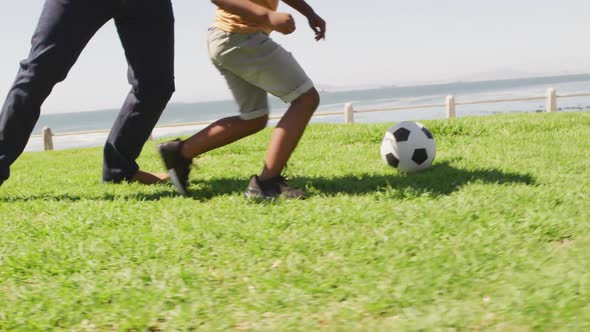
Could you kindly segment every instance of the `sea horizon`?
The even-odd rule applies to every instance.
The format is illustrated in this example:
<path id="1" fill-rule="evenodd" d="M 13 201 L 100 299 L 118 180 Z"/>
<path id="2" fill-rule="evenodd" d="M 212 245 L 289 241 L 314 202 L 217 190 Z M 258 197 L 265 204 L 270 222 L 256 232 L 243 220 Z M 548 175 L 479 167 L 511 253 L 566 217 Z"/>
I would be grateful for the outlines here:
<path id="1" fill-rule="evenodd" d="M 317 112 L 333 112 L 342 111 L 346 103 L 352 103 L 357 110 L 436 104 L 443 104 L 447 95 L 454 95 L 458 101 L 468 101 L 503 98 L 510 99 L 545 96 L 548 88 L 555 88 L 559 94 L 582 93 L 590 93 L 590 74 L 565 75 L 470 81 L 461 81 L 421 85 L 389 86 L 348 90 L 330 90 L 320 89 L 321 104 Z M 50 127 L 53 133 L 104 130 L 109 130 L 120 109 L 104 109 L 100 110 L 60 113 L 42 114 L 34 130 L 33 135 L 39 135 L 45 126 Z M 186 123 L 210 121 L 237 114 L 237 106 L 233 100 L 217 100 L 194 102 L 174 102 L 169 104 L 159 120 L 157 126 L 175 125 Z M 482 115 L 500 113 L 545 111 L 545 101 L 516 102 L 488 105 L 462 105 L 457 108 L 457 116 Z M 418 110 L 355 114 L 355 120 L 360 123 L 389 122 L 408 120 L 423 120 L 443 118 L 446 114 L 443 108 Z M 103 145 L 107 134 L 92 134 L 90 135 L 70 136 L 66 139 L 55 137 L 55 149 Z M 560 99 L 558 105 L 561 110 L 579 110 L 590 109 L 590 97 Z M 154 137 L 181 135 L 194 132 L 203 126 L 155 129 Z M 270 96 L 271 115 L 282 114 L 288 107 L 278 99 Z M 316 117 L 311 122 L 334 123 L 343 123 L 343 116 Z M 27 146 L 26 151 L 38 151 L 42 149 L 39 137 L 33 137 Z"/>

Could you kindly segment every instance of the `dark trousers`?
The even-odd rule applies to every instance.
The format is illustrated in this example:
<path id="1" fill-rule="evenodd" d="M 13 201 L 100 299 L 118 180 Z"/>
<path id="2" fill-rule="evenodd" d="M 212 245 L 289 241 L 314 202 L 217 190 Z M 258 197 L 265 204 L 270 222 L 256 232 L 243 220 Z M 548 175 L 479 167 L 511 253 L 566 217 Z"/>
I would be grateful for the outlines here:
<path id="1" fill-rule="evenodd" d="M 56 84 L 64 79 L 93 35 L 109 20 L 114 19 L 129 67 L 128 80 L 132 87 L 112 128 L 104 148 L 103 171 L 103 181 L 118 182 L 131 179 L 139 169 L 136 160 L 174 90 L 174 19 L 170 0 L 46 0 L 37 28 L 32 39 L 32 47 L 29 57 L 21 62 L 15 83 L 10 90 L 0 115 L 0 184 L 10 176 L 10 167 L 23 151 L 39 117 L 41 106 Z"/>

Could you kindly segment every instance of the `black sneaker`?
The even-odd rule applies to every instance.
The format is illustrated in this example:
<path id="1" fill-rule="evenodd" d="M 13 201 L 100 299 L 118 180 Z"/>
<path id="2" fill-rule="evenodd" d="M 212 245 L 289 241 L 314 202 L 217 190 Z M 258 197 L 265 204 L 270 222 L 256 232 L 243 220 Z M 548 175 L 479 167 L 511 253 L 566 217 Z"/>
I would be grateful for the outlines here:
<path id="1" fill-rule="evenodd" d="M 305 199 L 305 193 L 301 190 L 289 186 L 285 177 L 279 176 L 264 181 L 260 181 L 257 175 L 253 175 L 246 190 L 245 195 L 247 198 L 262 199 L 272 199 L 282 197 L 289 199 Z"/>
<path id="2" fill-rule="evenodd" d="M 166 142 L 159 144 L 157 148 L 168 172 L 170 176 L 170 180 L 179 194 L 186 196 L 188 196 L 188 180 L 191 163 L 191 159 L 186 159 L 181 156 L 181 149 L 182 143 L 179 139 L 174 141 Z"/>

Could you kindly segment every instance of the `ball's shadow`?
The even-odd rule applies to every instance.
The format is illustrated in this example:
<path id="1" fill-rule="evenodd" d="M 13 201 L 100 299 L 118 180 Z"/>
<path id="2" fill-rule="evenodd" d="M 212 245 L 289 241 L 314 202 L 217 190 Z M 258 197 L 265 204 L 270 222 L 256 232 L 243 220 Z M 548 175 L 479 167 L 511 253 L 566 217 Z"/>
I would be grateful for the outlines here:
<path id="1" fill-rule="evenodd" d="M 435 196 L 448 195 L 458 190 L 469 183 L 480 182 L 499 185 L 506 184 L 514 184 L 535 185 L 535 178 L 528 174 L 506 172 L 496 169 L 477 169 L 467 170 L 454 167 L 445 161 L 436 165 L 424 172 L 407 175 L 401 174 L 392 169 L 391 174 L 381 175 L 362 174 L 356 175 L 349 175 L 329 178 L 321 177 L 296 177 L 290 183 L 294 186 L 307 189 L 315 195 L 325 196 L 346 195 L 363 195 L 390 189 L 417 195 L 428 193 Z M 231 178 L 208 179 L 205 183 L 196 180 L 192 183 L 197 186 L 192 192 L 193 199 L 205 200 L 219 195 L 234 194 L 243 192 L 247 181 L 243 179 Z"/>

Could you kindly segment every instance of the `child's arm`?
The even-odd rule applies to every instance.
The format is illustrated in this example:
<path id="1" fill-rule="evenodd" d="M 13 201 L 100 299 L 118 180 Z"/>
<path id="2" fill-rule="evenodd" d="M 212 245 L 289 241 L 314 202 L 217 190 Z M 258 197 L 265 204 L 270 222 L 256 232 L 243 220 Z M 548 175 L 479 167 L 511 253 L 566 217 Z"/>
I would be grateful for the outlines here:
<path id="1" fill-rule="evenodd" d="M 295 23 L 291 15 L 286 13 L 275 12 L 252 2 L 245 0 L 210 0 L 220 8 L 230 13 L 241 17 L 252 22 L 263 25 L 267 25 L 279 32 L 285 34 L 289 34 L 295 31 Z"/>
<path id="2" fill-rule="evenodd" d="M 307 18 L 310 26 L 316 35 L 315 39 L 318 41 L 325 38 L 326 28 L 326 22 L 318 15 L 315 12 L 304 0 L 282 0 L 287 4 L 299 12 Z"/>

